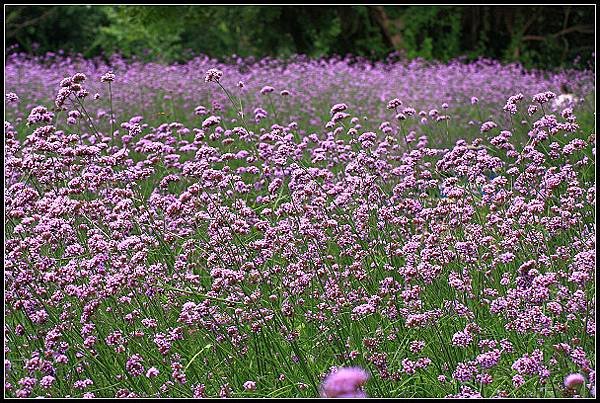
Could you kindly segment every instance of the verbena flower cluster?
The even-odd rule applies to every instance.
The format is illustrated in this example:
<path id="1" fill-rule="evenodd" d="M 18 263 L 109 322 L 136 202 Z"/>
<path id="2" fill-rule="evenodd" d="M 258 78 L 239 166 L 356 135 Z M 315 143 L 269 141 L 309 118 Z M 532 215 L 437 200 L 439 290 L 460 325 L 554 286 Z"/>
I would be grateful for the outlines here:
<path id="1" fill-rule="evenodd" d="M 595 146 L 592 71 L 538 72 L 486 60 L 442 64 L 423 61 L 374 63 L 356 58 L 272 60 L 236 59 L 225 65 L 205 57 L 171 66 L 112 58 L 109 63 L 48 55 L 38 58 L 9 54 L 5 74 L 5 394 L 10 397 L 585 397 L 595 396 Z M 578 99 L 567 106 L 554 104 L 565 81 Z"/>

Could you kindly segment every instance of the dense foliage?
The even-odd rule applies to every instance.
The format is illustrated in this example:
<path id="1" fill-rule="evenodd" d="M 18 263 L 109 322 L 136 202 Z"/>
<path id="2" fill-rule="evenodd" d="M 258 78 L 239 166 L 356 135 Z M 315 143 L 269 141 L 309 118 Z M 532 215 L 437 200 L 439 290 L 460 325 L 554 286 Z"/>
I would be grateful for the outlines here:
<path id="1" fill-rule="evenodd" d="M 180 61 L 189 60 L 193 54 L 205 54 L 221 58 L 231 55 L 286 57 L 294 53 L 314 56 L 355 54 L 380 59 L 395 50 L 407 58 L 419 57 L 446 61 L 459 55 L 472 59 L 482 56 L 507 61 L 519 61 L 527 67 L 551 67 L 564 66 L 587 68 L 593 58 L 595 22 L 593 6 L 544 6 L 195 6 L 6 6 L 6 33 L 8 46 L 18 44 L 21 50 L 39 54 L 60 49 L 92 56 L 117 52 L 127 56 L 137 55 L 147 60 Z"/>

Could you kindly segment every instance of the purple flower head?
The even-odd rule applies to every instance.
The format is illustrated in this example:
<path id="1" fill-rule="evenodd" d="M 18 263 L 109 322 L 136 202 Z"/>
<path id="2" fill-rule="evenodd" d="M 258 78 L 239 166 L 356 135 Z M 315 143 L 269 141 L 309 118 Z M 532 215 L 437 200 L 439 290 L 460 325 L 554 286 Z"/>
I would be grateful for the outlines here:
<path id="1" fill-rule="evenodd" d="M 204 106 L 200 105 L 195 108 L 194 113 L 196 115 L 204 115 L 208 114 L 208 110 Z"/>
<path id="2" fill-rule="evenodd" d="M 14 92 L 10 92 L 5 94 L 6 101 L 10 104 L 15 104 L 19 102 L 19 97 Z"/>
<path id="3" fill-rule="evenodd" d="M 219 117 L 213 116 L 211 116 L 209 117 L 203 121 L 202 126 L 205 129 L 209 127 L 214 126 L 220 124 L 221 120 Z"/>
<path id="4" fill-rule="evenodd" d="M 330 113 L 332 116 L 338 112 L 342 112 L 346 110 L 349 107 L 344 103 L 340 103 L 342 104 L 337 104 L 333 105 L 331 109 L 330 108 Z"/>
<path id="5" fill-rule="evenodd" d="M 556 98 L 556 94 L 550 91 L 546 91 L 546 92 L 535 94 L 532 99 L 533 99 L 533 102 L 538 102 L 536 103 L 543 104 L 548 102 L 552 99 Z"/>
<path id="6" fill-rule="evenodd" d="M 390 100 L 387 105 L 387 109 L 394 109 L 398 107 L 402 106 L 402 101 L 397 98 L 393 98 L 395 99 Z"/>
<path id="7" fill-rule="evenodd" d="M 367 372 L 361 368 L 355 367 L 350 367 L 348 368 L 340 368 L 335 372 L 327 376 L 323 382 L 321 392 L 321 397 L 328 397 L 332 398 L 337 397 L 366 397 L 366 394 L 359 388 L 370 378 Z"/>
<path id="8" fill-rule="evenodd" d="M 64 77 L 60 82 L 60 87 L 65 87 L 63 88 L 70 87 L 72 83 L 72 78 L 70 77 Z"/>
<path id="9" fill-rule="evenodd" d="M 496 123 L 491 121 L 488 121 L 483 123 L 480 129 L 481 133 L 487 132 L 493 129 L 494 128 L 498 127 Z"/>
<path id="10" fill-rule="evenodd" d="M 274 88 L 270 86 L 264 86 L 260 91 L 261 94 L 264 95 L 270 93 L 274 91 Z"/>
<path id="11" fill-rule="evenodd" d="M 569 389 L 574 389 L 578 387 L 584 383 L 585 382 L 585 378 L 581 374 L 577 373 L 572 373 L 574 374 L 570 374 L 565 378 L 564 383 L 565 387 Z"/>
<path id="12" fill-rule="evenodd" d="M 56 378 L 50 375 L 45 375 L 40 381 L 40 386 L 45 389 L 47 389 L 51 387 L 54 382 Z"/>
<path id="13" fill-rule="evenodd" d="M 105 82 L 113 82 L 115 78 L 115 76 L 112 71 L 109 71 L 101 76 L 100 81 L 104 83 Z"/>
<path id="14" fill-rule="evenodd" d="M 203 384 L 198 384 L 192 388 L 194 398 L 201 398 L 205 397 L 205 385 Z"/>
<path id="15" fill-rule="evenodd" d="M 142 364 L 143 358 L 138 354 L 134 354 L 134 355 L 130 357 L 126 363 L 126 369 L 131 375 L 135 376 L 139 376 L 143 374 L 144 372 L 144 368 Z"/>
<path id="16" fill-rule="evenodd" d="M 83 83 L 87 78 L 85 74 L 81 73 L 76 73 L 71 79 L 73 83 L 80 84 L 78 83 Z"/>
<path id="17" fill-rule="evenodd" d="M 159 375 L 159 370 L 154 367 L 152 367 L 147 370 L 146 375 L 147 378 L 151 378 L 155 377 Z"/>
<path id="18" fill-rule="evenodd" d="M 219 82 L 223 75 L 223 71 L 213 68 L 207 71 L 205 75 L 205 82 L 211 82 L 211 81 L 215 82 Z"/>
<path id="19" fill-rule="evenodd" d="M 247 391 L 252 391 L 256 390 L 256 382 L 252 381 L 246 381 L 243 385 L 244 389 Z"/>

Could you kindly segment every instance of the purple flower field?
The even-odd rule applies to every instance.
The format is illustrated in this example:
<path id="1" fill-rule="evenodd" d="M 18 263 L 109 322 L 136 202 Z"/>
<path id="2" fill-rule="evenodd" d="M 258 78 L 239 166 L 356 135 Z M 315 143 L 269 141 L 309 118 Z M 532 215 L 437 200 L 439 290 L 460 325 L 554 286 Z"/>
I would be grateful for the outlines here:
<path id="1" fill-rule="evenodd" d="M 595 397 L 595 79 L 593 71 L 532 71 L 490 60 L 441 64 L 422 60 L 371 62 L 358 58 L 256 60 L 233 58 L 226 64 L 204 57 L 174 66 L 112 58 L 109 63 L 51 54 L 37 58 L 11 53 L 5 67 L 5 396 L 15 397 Z"/>

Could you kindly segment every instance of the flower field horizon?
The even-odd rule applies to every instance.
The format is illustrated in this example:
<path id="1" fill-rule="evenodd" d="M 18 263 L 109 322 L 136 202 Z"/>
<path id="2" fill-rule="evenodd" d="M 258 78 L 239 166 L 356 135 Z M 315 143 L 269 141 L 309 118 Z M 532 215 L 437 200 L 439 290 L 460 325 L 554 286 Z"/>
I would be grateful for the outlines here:
<path id="1" fill-rule="evenodd" d="M 541 71 L 487 59 L 441 63 L 419 59 L 372 62 L 358 57 L 265 59 L 231 57 L 227 63 L 202 56 L 181 64 L 144 63 L 113 56 L 107 61 L 52 54 L 36 57 L 13 53 L 5 58 L 5 397 L 421 397 L 595 397 L 595 78 L 593 70 Z"/>

